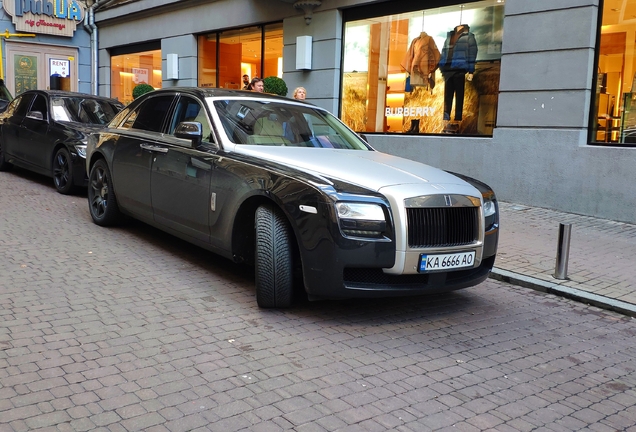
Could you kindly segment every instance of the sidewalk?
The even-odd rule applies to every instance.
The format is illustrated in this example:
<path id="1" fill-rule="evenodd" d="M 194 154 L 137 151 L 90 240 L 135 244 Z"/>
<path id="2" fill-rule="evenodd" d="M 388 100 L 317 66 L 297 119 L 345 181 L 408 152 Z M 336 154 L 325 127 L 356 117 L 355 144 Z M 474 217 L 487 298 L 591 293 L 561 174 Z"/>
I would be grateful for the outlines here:
<path id="1" fill-rule="evenodd" d="M 498 253 L 494 268 L 491 274 L 492 278 L 550 293 L 563 296 L 636 317 L 636 225 L 504 202 L 500 202 L 500 232 Z M 560 223 L 572 224 L 567 275 L 567 279 L 561 280 L 554 278 Z"/>

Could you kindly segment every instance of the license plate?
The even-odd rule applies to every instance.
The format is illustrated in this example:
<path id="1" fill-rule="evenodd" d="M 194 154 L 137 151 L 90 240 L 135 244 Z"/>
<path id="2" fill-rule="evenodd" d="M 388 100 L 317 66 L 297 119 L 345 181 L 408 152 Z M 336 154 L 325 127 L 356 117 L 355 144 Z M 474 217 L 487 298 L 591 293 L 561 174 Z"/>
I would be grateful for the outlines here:
<path id="1" fill-rule="evenodd" d="M 468 267 L 472 267 L 474 263 L 475 254 L 474 250 L 469 252 L 464 252 L 448 254 L 440 254 L 428 255 L 422 254 L 420 257 L 419 272 L 424 272 L 440 270 L 450 270 Z"/>

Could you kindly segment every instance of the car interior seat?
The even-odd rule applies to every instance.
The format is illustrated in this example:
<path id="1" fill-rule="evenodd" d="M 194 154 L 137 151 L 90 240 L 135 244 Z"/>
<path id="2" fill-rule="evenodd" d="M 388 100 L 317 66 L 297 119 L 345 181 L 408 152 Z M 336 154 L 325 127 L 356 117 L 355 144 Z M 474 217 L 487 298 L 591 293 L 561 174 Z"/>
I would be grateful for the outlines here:
<path id="1" fill-rule="evenodd" d="M 284 137 L 284 131 L 283 124 L 278 119 L 277 115 L 272 113 L 267 116 L 262 117 L 256 120 L 253 127 L 253 135 L 249 136 L 250 143 L 255 144 L 283 145 L 291 143 L 288 139 Z"/>

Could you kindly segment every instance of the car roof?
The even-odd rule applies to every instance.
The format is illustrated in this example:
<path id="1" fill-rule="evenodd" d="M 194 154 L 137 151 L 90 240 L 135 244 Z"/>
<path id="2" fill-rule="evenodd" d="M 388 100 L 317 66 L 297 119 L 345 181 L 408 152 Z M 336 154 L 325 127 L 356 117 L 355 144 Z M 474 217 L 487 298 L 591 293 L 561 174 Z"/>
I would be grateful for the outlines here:
<path id="1" fill-rule="evenodd" d="M 170 92 L 185 93 L 196 95 L 200 97 L 228 97 L 251 98 L 258 99 L 267 98 L 276 99 L 289 102 L 290 101 L 299 102 L 290 98 L 269 93 L 264 93 L 245 90 L 240 90 L 216 88 L 184 87 L 165 87 L 167 88 L 158 89 L 152 92 L 145 93 L 143 96 L 160 93 Z"/>
<path id="2" fill-rule="evenodd" d="M 84 93 L 67 91 L 59 90 L 47 90 L 35 89 L 31 89 L 23 92 L 18 96 L 25 94 L 32 93 L 42 93 L 46 94 L 50 96 L 73 97 L 91 98 L 96 99 L 106 100 L 122 105 L 120 101 L 109 97 Z"/>

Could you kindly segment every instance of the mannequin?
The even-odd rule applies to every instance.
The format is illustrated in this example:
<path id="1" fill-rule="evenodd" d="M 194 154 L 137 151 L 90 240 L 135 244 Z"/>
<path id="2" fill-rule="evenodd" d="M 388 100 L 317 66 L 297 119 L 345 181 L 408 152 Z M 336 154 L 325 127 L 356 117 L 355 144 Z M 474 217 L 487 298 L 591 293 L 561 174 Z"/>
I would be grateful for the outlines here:
<path id="1" fill-rule="evenodd" d="M 434 80 L 432 80 L 432 85 L 429 81 L 437 68 L 440 57 L 440 52 L 433 38 L 429 36 L 426 32 L 422 31 L 419 36 L 413 39 L 409 48 L 401 64 L 405 71 L 409 73 L 411 86 L 429 86 L 434 87 Z"/>
<path id="2" fill-rule="evenodd" d="M 445 81 L 444 102 L 444 121 L 451 121 L 450 115 L 452 110 L 453 99 L 455 99 L 455 112 L 454 119 L 456 123 L 462 121 L 464 99 L 465 81 L 471 81 L 475 70 L 475 65 L 477 54 L 477 44 L 474 34 L 470 32 L 469 26 L 465 24 L 461 24 L 448 33 L 442 51 L 439 66 Z"/>
<path id="3" fill-rule="evenodd" d="M 433 38 L 423 31 L 416 37 L 412 41 L 408 50 L 405 55 L 401 64 L 404 69 L 409 75 L 410 86 L 414 87 L 419 86 L 428 88 L 432 91 L 435 85 L 435 79 L 434 75 L 437 68 L 440 57 L 440 52 Z M 412 119 L 410 128 L 406 133 L 420 133 L 420 119 Z"/>

